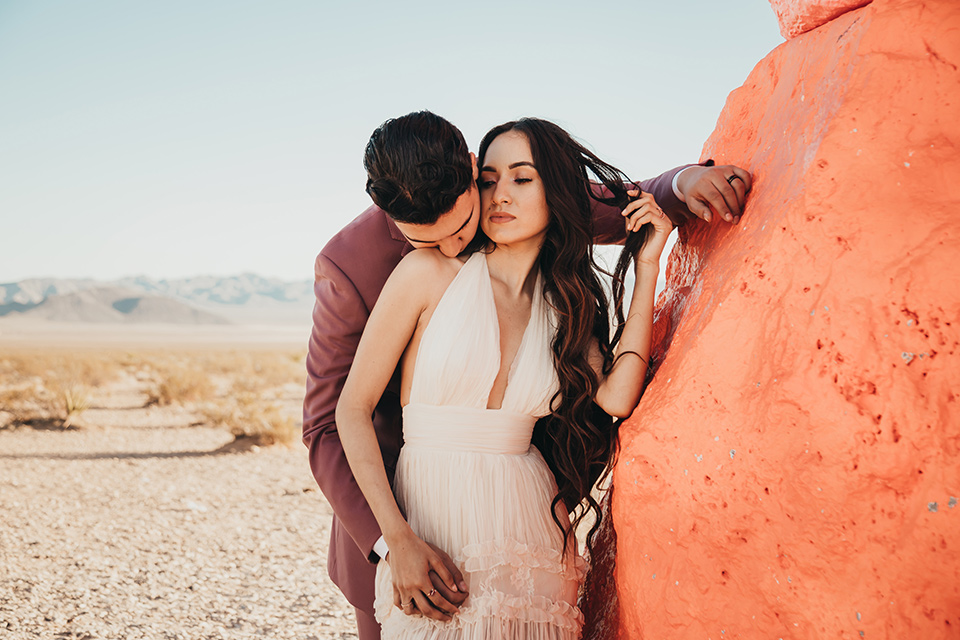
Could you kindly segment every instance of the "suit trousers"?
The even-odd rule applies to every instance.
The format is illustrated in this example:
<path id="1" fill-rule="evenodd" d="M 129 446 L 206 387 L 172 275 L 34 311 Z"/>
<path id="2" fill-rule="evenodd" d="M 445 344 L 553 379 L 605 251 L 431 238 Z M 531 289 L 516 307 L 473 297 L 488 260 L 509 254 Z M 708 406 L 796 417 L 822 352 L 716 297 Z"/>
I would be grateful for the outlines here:
<path id="1" fill-rule="evenodd" d="M 355 608 L 359 640 L 380 640 L 381 634 L 381 629 L 379 624 L 373 616 L 357 608 Z"/>

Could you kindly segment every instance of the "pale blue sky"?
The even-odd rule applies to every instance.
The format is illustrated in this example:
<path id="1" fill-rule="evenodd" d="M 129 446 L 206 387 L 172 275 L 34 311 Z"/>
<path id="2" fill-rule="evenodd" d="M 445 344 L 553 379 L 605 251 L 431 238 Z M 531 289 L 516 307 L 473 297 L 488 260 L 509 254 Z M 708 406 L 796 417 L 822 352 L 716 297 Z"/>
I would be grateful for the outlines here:
<path id="1" fill-rule="evenodd" d="M 675 0 L 619 2 L 342 2 L 202 0 L 52 2 L 0 0 L 0 283 L 45 276 L 114 278 L 136 274 L 164 278 L 248 272 L 287 279 L 311 279 L 313 258 L 330 236 L 368 206 L 360 156 L 369 135 L 384 119 L 426 107 L 460 125 L 472 149 L 493 125 L 528 114 L 555 120 L 631 176 L 644 179 L 682 163 L 696 161 L 729 92 L 741 84 L 755 64 L 782 41 L 773 12 L 766 1 Z"/>

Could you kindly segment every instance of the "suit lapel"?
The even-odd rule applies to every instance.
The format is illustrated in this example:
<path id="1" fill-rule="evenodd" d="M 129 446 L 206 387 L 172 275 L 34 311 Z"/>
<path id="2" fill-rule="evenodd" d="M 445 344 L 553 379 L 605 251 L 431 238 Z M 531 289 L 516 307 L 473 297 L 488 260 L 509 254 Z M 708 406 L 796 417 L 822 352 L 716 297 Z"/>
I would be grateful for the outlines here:
<path id="1" fill-rule="evenodd" d="M 403 243 L 404 245 L 401 251 L 401 258 L 414 249 L 406 239 L 390 216 L 384 212 L 384 214 L 389 232 L 392 239 Z"/>

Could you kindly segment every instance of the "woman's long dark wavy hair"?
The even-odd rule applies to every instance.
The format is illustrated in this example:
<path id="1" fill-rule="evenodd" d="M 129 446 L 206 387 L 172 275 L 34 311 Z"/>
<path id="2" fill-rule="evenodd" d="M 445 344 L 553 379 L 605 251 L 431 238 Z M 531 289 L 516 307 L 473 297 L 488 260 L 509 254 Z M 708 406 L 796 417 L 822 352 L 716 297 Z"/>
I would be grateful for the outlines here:
<path id="1" fill-rule="evenodd" d="M 586 537 L 587 547 L 590 552 L 603 514 L 591 492 L 593 486 L 607 474 L 618 444 L 617 431 L 619 424 L 593 402 L 600 382 L 590 362 L 591 344 L 596 341 L 603 359 L 602 371 L 605 376 L 614 366 L 614 350 L 622 332 L 624 276 L 634 254 L 646 239 L 647 226 L 629 236 L 613 275 L 613 294 L 617 323 L 611 337 L 608 299 L 597 272 L 608 273 L 597 264 L 593 254 L 594 228 L 592 206 L 594 201 L 623 209 L 629 203 L 628 189 L 640 189 L 619 170 L 599 159 L 560 127 L 543 119 L 526 118 L 496 126 L 485 135 L 479 147 L 478 166 L 482 167 L 489 145 L 501 134 L 516 130 L 528 140 L 535 166 L 543 183 L 550 220 L 538 261 L 545 299 L 555 309 L 559 325 L 551 345 L 560 387 L 551 404 L 552 413 L 538 422 L 533 439 L 554 472 L 559 491 L 552 504 L 553 519 L 565 534 L 564 553 L 569 542 L 568 527 L 555 513 L 560 502 L 573 514 L 573 530 L 591 512 L 596 518 Z"/>

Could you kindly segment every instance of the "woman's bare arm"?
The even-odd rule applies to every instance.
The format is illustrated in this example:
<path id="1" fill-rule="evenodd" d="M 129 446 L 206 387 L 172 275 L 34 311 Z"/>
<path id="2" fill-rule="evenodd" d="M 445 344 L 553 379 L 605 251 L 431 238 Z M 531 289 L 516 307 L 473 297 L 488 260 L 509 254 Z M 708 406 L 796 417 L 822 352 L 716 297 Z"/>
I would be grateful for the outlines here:
<path id="1" fill-rule="evenodd" d="M 629 205 L 624 211 L 628 231 L 635 231 L 645 224 L 650 224 L 654 227 L 647 241 L 635 257 L 635 280 L 632 298 L 618 346 L 613 369 L 601 380 L 595 399 L 596 403 L 610 415 L 622 418 L 629 417 L 639 401 L 648 365 L 651 346 L 654 299 L 657 279 L 659 274 L 659 259 L 673 225 L 648 194 L 643 194 L 639 199 Z M 600 363 L 599 348 L 594 357 L 597 367 Z"/>
<path id="2" fill-rule="evenodd" d="M 437 593 L 430 599 L 425 595 L 433 589 L 429 574 L 432 569 L 454 592 L 458 591 L 456 580 L 435 551 L 413 533 L 399 509 L 388 480 L 372 420 L 374 410 L 418 326 L 420 319 L 430 302 L 431 283 L 437 279 L 436 257 L 427 252 L 414 251 L 403 259 L 385 285 L 367 323 L 337 406 L 336 421 L 343 448 L 356 480 L 377 520 L 390 551 L 385 559 L 391 567 L 394 582 L 403 603 L 414 601 L 422 614 L 438 619 L 448 619 L 458 608 Z"/>

